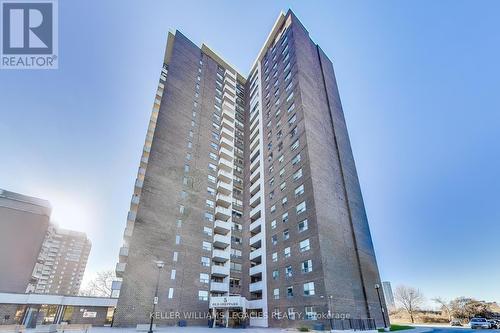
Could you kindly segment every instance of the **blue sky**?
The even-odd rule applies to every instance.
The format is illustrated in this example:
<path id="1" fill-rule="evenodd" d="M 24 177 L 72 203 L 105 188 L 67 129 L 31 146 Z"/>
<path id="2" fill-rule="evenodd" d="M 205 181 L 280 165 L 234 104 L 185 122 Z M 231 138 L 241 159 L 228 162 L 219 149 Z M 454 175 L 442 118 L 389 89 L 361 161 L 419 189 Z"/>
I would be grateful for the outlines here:
<path id="1" fill-rule="evenodd" d="M 500 301 L 498 282 L 500 278 L 500 181 L 498 175 L 500 168 L 500 40 L 499 2 L 494 1 L 258 1 L 186 1 L 59 1 L 59 70 L 0 71 L 0 187 L 50 200 L 54 207 L 53 219 L 62 226 L 88 232 L 93 243 L 87 278 L 95 271 L 114 267 L 117 257 L 162 60 L 168 30 L 179 29 L 197 44 L 206 43 L 246 74 L 280 11 L 291 7 L 334 63 L 382 277 L 395 285 L 406 284 L 420 288 L 429 299 L 436 296 L 450 298 L 462 295 Z"/>

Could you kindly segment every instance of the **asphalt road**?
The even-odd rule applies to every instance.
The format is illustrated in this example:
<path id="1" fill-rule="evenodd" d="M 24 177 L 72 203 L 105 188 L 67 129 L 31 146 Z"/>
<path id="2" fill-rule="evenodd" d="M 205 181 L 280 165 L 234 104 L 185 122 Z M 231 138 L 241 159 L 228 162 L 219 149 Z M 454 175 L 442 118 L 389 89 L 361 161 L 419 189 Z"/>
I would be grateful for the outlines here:
<path id="1" fill-rule="evenodd" d="M 500 331 L 499 329 L 492 329 L 488 330 L 484 329 L 483 330 L 475 329 L 474 330 L 467 327 L 425 327 L 432 329 L 431 333 L 472 333 L 470 332 L 479 333 L 499 333 Z"/>

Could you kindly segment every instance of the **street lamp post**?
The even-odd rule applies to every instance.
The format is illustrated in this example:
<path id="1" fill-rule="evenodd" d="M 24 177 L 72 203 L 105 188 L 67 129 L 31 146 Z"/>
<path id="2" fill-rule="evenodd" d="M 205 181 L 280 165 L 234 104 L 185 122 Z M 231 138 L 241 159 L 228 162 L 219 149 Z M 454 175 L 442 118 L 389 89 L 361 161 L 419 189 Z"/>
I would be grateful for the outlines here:
<path id="1" fill-rule="evenodd" d="M 328 298 L 328 310 L 330 326 L 330 329 L 333 330 L 333 325 L 332 318 L 333 314 L 331 310 L 331 302 L 333 298 L 333 295 L 329 295 Z"/>
<path id="2" fill-rule="evenodd" d="M 153 309 L 150 320 L 150 325 L 148 333 L 153 333 L 153 323 L 156 305 L 158 302 L 158 291 L 160 276 L 161 269 L 164 267 L 164 262 L 162 261 L 155 261 L 156 266 L 158 269 L 157 280 L 156 284 L 155 295 L 153 301 Z"/>
<path id="3" fill-rule="evenodd" d="M 375 288 L 377 292 L 379 302 L 383 319 L 384 325 L 384 330 L 387 331 L 388 329 L 385 314 L 384 308 L 381 300 L 380 291 L 380 286 L 379 284 L 375 284 Z"/>

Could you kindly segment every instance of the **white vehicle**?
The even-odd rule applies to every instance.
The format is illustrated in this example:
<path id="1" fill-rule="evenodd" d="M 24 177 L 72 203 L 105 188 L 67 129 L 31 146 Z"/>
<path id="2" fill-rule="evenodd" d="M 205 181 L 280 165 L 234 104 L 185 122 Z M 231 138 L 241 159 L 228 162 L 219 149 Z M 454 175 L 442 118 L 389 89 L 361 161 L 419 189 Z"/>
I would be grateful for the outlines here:
<path id="1" fill-rule="evenodd" d="M 490 329 L 491 327 L 491 323 L 487 320 L 484 318 L 472 318 L 470 321 L 470 325 L 471 329 L 483 328 L 484 329 Z"/>

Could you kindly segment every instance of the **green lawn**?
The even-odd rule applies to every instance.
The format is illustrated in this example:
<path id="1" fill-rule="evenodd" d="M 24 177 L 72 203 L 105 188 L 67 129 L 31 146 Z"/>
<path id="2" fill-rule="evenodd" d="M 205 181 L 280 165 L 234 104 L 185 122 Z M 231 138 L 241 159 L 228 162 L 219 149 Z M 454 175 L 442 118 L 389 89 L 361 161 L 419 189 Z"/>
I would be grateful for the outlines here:
<path id="1" fill-rule="evenodd" d="M 412 329 L 414 328 L 412 326 L 398 325 L 391 325 L 390 330 L 391 331 L 398 331 Z M 384 329 L 379 329 L 379 332 L 384 332 Z"/>

